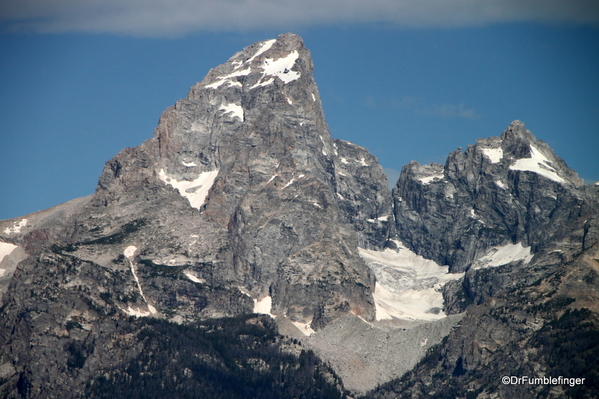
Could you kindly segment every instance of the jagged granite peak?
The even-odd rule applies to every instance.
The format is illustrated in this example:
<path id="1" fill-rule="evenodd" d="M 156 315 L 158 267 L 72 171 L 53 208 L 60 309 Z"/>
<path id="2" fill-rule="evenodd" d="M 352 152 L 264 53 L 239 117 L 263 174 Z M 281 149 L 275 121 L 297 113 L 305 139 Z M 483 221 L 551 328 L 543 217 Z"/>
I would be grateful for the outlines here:
<path id="1" fill-rule="evenodd" d="M 469 145 L 465 152 L 459 149 L 449 155 L 445 165 L 436 164 L 424 165 L 412 162 L 403 168 L 400 178 L 393 191 L 396 226 L 399 236 L 413 251 L 438 263 L 449 265 L 452 272 L 466 271 L 474 261 L 508 245 L 520 245 L 527 248 L 534 254 L 580 214 L 584 196 L 584 183 L 547 144 L 539 140 L 519 121 L 514 121 L 500 136 L 477 140 L 476 145 Z"/>
<path id="2" fill-rule="evenodd" d="M 53 211 L 29 218 L 32 222 L 19 233 L 11 236 L 12 243 L 30 248 L 30 256 L 54 243 L 57 248 L 68 248 L 70 256 L 108 268 L 110 272 L 129 273 L 129 287 L 139 294 L 133 304 L 116 300 L 112 305 L 124 313 L 172 318 L 181 321 L 259 311 L 288 317 L 292 321 L 318 329 L 344 314 L 356 314 L 367 320 L 374 320 L 374 277 L 359 254 L 357 246 L 375 249 L 385 246 L 392 223 L 392 203 L 381 166 L 365 148 L 331 139 L 312 72 L 311 55 L 297 35 L 284 33 L 277 38 L 253 44 L 214 69 L 183 98 L 163 113 L 152 138 L 134 148 L 125 148 L 106 164 L 93 195 L 60 210 L 58 218 Z M 175 273 L 176 279 L 158 278 L 159 273 Z M 171 291 L 179 292 L 177 301 L 171 301 Z M 361 206 L 365 198 L 372 202 Z M 108 292 L 117 288 L 103 287 Z"/>

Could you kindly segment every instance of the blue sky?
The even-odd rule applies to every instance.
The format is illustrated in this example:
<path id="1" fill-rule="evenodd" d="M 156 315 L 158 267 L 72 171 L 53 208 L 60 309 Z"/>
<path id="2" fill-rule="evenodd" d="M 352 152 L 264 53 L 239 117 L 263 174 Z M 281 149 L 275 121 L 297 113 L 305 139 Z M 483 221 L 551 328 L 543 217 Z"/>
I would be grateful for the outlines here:
<path id="1" fill-rule="evenodd" d="M 290 1 L 230 0 L 216 3 L 199 0 L 169 1 L 100 0 L 92 2 L 26 0 L 19 2 L 0 0 L 0 219 L 17 217 L 92 193 L 105 162 L 126 146 L 136 146 L 151 136 L 162 111 L 187 94 L 189 87 L 246 45 L 291 31 L 302 36 L 314 59 L 315 75 L 332 135 L 367 147 L 384 167 L 398 171 L 411 160 L 443 163 L 449 152 L 474 142 L 477 138 L 500 135 L 513 119 L 521 119 L 538 138 L 547 142 L 584 179 L 599 181 L 599 4 L 595 1 L 435 0 L 379 0 L 366 3 L 355 0 Z"/>

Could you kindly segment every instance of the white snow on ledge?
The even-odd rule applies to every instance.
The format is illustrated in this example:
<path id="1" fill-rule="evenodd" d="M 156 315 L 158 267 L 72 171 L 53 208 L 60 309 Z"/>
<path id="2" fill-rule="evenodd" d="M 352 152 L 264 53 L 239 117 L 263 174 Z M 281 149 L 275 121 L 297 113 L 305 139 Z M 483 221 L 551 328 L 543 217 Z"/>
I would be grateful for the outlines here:
<path id="1" fill-rule="evenodd" d="M 196 179 L 190 181 L 184 180 L 180 181 L 170 177 L 161 169 L 159 173 L 159 178 L 166 183 L 177 189 L 182 196 L 188 199 L 191 206 L 199 210 L 204 203 L 207 195 L 217 176 L 219 171 L 218 169 L 211 171 L 200 173 Z"/>
<path id="2" fill-rule="evenodd" d="M 298 72 L 291 70 L 299 56 L 299 52 L 295 50 L 290 53 L 286 56 L 280 58 L 276 60 L 272 59 L 266 59 L 262 65 L 263 73 L 266 75 L 279 77 L 284 83 L 288 83 L 292 81 L 300 78 L 301 74 Z"/>
<path id="3" fill-rule="evenodd" d="M 134 309 L 129 304 L 127 309 L 124 309 L 119 307 L 122 311 L 126 313 L 130 316 L 134 316 L 138 318 L 141 317 L 147 317 L 151 315 L 153 313 L 150 311 L 145 311 L 138 309 Z"/>
<path id="4" fill-rule="evenodd" d="M 482 151 L 485 156 L 490 159 L 491 163 L 496 163 L 500 162 L 503 157 L 503 152 L 502 148 L 481 148 Z"/>
<path id="5" fill-rule="evenodd" d="M 233 103 L 228 103 L 230 104 L 221 105 L 220 110 L 225 111 L 224 114 L 225 115 L 232 113 L 232 117 L 237 117 L 240 121 L 244 122 L 244 111 L 242 107 L 238 105 Z"/>
<path id="6" fill-rule="evenodd" d="M 15 222 L 13 227 L 12 228 L 8 228 L 8 227 L 4 229 L 4 233 L 8 235 L 14 233 L 18 233 L 20 232 L 22 228 L 26 226 L 28 222 L 28 219 L 24 218 L 18 222 Z"/>
<path id="7" fill-rule="evenodd" d="M 530 144 L 531 154 L 531 158 L 526 158 L 518 159 L 514 165 L 510 166 L 510 170 L 530 171 L 538 174 L 544 177 L 559 183 L 565 183 L 565 180 L 557 174 L 557 170 L 553 167 L 551 162 L 534 146 Z"/>
<path id="8" fill-rule="evenodd" d="M 248 68 L 240 71 L 235 71 L 225 76 L 217 77 L 217 81 L 204 87 L 209 88 L 216 89 L 226 82 L 230 86 L 240 85 L 239 82 L 230 80 L 235 77 L 250 75 L 251 70 L 252 69 Z"/>
<path id="9" fill-rule="evenodd" d="M 486 254 L 486 255 L 473 262 L 472 269 L 477 269 L 500 266 L 516 261 L 522 261 L 526 264 L 530 263 L 534 255 L 531 252 L 531 247 L 525 247 L 520 243 L 515 244 L 507 244 L 503 246 L 491 248 Z"/>
<path id="10" fill-rule="evenodd" d="M 274 318 L 275 316 L 271 313 L 272 303 L 272 297 L 269 295 L 260 300 L 253 299 L 254 301 L 254 307 L 253 311 L 254 313 L 263 314 L 269 315 Z"/>
<path id="11" fill-rule="evenodd" d="M 443 173 L 438 175 L 435 175 L 423 177 L 418 179 L 420 182 L 426 185 L 431 183 L 432 181 L 437 180 L 442 180 L 444 177 Z"/>

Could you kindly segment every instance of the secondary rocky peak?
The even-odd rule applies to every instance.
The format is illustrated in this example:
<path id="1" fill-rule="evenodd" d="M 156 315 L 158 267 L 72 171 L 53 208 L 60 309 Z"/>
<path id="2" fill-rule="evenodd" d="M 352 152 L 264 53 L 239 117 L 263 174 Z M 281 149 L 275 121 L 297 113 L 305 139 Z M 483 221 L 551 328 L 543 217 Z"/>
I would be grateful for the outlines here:
<path id="1" fill-rule="evenodd" d="M 452 271 L 464 271 L 477 259 L 489 255 L 488 251 L 508 245 L 522 245 L 534 252 L 562 230 L 565 225 L 579 214 L 583 196 L 582 190 L 583 182 L 547 144 L 538 139 L 519 121 L 513 121 L 501 136 L 480 139 L 463 151 L 459 149 L 449 155 L 444 166 L 435 164 L 423 165 L 413 162 L 405 166 L 393 192 L 398 234 L 414 251 L 441 264 L 449 264 Z"/>

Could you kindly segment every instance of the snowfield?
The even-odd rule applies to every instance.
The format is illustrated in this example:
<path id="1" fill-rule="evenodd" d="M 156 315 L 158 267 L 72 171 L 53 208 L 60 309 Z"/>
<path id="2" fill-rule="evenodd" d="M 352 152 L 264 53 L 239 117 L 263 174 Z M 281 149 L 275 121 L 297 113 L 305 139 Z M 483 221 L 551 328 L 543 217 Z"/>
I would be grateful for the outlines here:
<path id="1" fill-rule="evenodd" d="M 374 295 L 376 310 L 376 320 L 396 319 L 432 321 L 446 317 L 442 310 L 443 306 L 443 298 L 440 288 L 449 281 L 461 278 L 464 273 L 448 274 L 448 266 L 440 266 L 436 263 L 414 253 L 405 247 L 401 242 L 394 240 L 399 250 L 386 249 L 382 251 L 370 250 L 359 248 L 360 255 L 374 272 L 377 279 Z"/>

